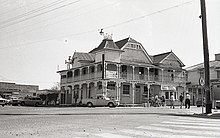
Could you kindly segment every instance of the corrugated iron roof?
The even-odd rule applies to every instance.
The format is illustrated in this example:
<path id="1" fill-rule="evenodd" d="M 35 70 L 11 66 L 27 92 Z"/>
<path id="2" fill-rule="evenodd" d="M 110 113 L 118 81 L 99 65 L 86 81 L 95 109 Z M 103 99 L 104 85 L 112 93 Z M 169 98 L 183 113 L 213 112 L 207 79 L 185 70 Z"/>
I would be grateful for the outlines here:
<path id="1" fill-rule="evenodd" d="M 197 70 L 200 69 L 204 69 L 204 63 L 199 63 L 201 64 L 194 65 L 186 68 L 187 71 Z M 220 68 L 220 61 L 212 60 L 214 61 L 210 61 L 209 64 L 210 68 Z"/>
<path id="2" fill-rule="evenodd" d="M 171 53 L 172 52 L 165 52 L 167 53 L 157 54 L 159 55 L 155 55 L 151 56 L 153 57 L 153 62 L 155 63 L 159 63 Z"/>
<path id="3" fill-rule="evenodd" d="M 91 62 L 95 61 L 95 55 L 91 53 L 85 53 L 79 52 L 75 52 L 73 56 L 73 58 L 76 58 L 81 61 L 91 61 Z"/>

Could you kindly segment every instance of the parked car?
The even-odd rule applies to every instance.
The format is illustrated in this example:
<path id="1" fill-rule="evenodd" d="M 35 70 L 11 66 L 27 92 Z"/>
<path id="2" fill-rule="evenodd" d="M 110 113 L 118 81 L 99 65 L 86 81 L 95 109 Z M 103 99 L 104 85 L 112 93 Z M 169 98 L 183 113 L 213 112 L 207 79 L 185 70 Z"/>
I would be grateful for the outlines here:
<path id="1" fill-rule="evenodd" d="M 220 100 L 216 100 L 216 108 L 219 109 L 220 109 Z"/>
<path id="2" fill-rule="evenodd" d="M 6 99 L 0 97 L 0 105 L 2 105 L 4 107 L 6 104 Z"/>
<path id="3" fill-rule="evenodd" d="M 10 104 L 12 104 L 12 106 L 16 106 L 20 105 L 22 100 L 23 100 L 23 97 L 11 97 L 10 100 Z"/>
<path id="4" fill-rule="evenodd" d="M 112 98 L 110 98 L 100 95 L 99 94 L 96 98 L 82 99 L 82 105 L 85 105 L 89 107 L 100 106 L 104 106 L 115 107 L 119 105 L 119 102 L 116 100 Z"/>
<path id="5" fill-rule="evenodd" d="M 21 101 L 21 105 L 24 106 L 24 105 L 31 106 L 38 106 L 42 105 L 43 102 L 41 98 L 37 97 L 27 97 L 22 100 Z"/>
<path id="6" fill-rule="evenodd" d="M 196 102 L 196 106 L 199 107 L 201 107 L 202 105 L 202 100 L 203 102 L 203 106 L 206 106 L 205 105 L 205 98 L 199 98 Z"/>

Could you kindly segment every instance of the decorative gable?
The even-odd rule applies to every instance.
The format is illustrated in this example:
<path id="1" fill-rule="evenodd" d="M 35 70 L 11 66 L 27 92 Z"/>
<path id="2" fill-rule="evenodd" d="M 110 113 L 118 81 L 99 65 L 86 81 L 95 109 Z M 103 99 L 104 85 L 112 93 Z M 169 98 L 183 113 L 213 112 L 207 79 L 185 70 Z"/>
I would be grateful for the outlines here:
<path id="1" fill-rule="evenodd" d="M 168 66 L 176 67 L 180 68 L 184 66 L 185 66 L 177 56 L 171 51 L 171 52 L 166 53 L 154 56 L 154 63 L 159 64 L 157 63 L 162 64 Z"/>
<path id="2" fill-rule="evenodd" d="M 121 54 L 121 59 L 122 63 L 124 61 L 133 62 L 142 63 L 151 64 L 152 62 L 151 58 L 150 57 L 142 45 L 142 44 L 133 39 L 129 37 L 129 38 L 124 39 L 117 42 L 116 43 L 121 50 L 125 51 L 125 52 Z"/>

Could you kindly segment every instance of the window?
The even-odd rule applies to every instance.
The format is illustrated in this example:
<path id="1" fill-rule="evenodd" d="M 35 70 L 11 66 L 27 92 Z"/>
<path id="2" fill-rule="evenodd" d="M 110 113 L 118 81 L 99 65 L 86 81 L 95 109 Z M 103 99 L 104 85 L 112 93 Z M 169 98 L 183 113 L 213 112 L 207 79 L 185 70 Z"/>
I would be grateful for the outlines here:
<path id="1" fill-rule="evenodd" d="M 68 71 L 67 74 L 67 78 L 69 78 L 73 76 L 73 75 L 72 71 Z"/>
<path id="2" fill-rule="evenodd" d="M 129 95 L 130 93 L 130 85 L 123 85 L 123 94 Z"/>
<path id="3" fill-rule="evenodd" d="M 74 76 L 79 76 L 79 70 L 78 69 L 74 71 Z"/>
<path id="4" fill-rule="evenodd" d="M 122 73 L 127 73 L 127 66 L 123 65 L 121 67 L 122 69 Z"/>
<path id="5" fill-rule="evenodd" d="M 165 99 L 169 99 L 169 92 L 165 92 Z"/>
<path id="6" fill-rule="evenodd" d="M 139 67 L 139 75 L 143 75 L 144 73 L 144 68 L 143 67 Z"/>
<path id="7" fill-rule="evenodd" d="M 66 75 L 61 75 L 61 79 L 67 78 L 66 77 Z"/>
<path id="8" fill-rule="evenodd" d="M 82 75 L 85 75 L 86 73 L 86 68 L 83 68 L 82 71 Z"/>
<path id="9" fill-rule="evenodd" d="M 220 70 L 217 70 L 217 79 L 220 79 Z"/>
<path id="10" fill-rule="evenodd" d="M 95 67 L 93 65 L 91 68 L 91 73 L 94 73 L 95 71 Z"/>
<path id="11" fill-rule="evenodd" d="M 114 90 L 115 90 L 115 84 L 113 83 L 111 83 L 107 85 L 107 89 Z"/>

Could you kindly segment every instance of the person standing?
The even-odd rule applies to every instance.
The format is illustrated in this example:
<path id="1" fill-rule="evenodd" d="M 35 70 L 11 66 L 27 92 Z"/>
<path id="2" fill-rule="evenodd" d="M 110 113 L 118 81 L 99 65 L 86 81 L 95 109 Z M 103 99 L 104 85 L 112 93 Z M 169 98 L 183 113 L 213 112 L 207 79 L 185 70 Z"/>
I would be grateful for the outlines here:
<path id="1" fill-rule="evenodd" d="M 188 93 L 186 93 L 185 108 L 188 108 L 189 110 L 190 106 L 190 94 Z"/>
<path id="2" fill-rule="evenodd" d="M 181 103 L 180 108 L 181 110 L 183 105 L 183 100 L 184 98 L 182 92 L 179 97 L 180 103 Z"/>
<path id="3" fill-rule="evenodd" d="M 175 98 L 173 94 L 172 93 L 170 98 L 171 100 L 171 104 L 170 108 L 174 108 L 172 109 L 176 108 L 174 106 Z"/>

